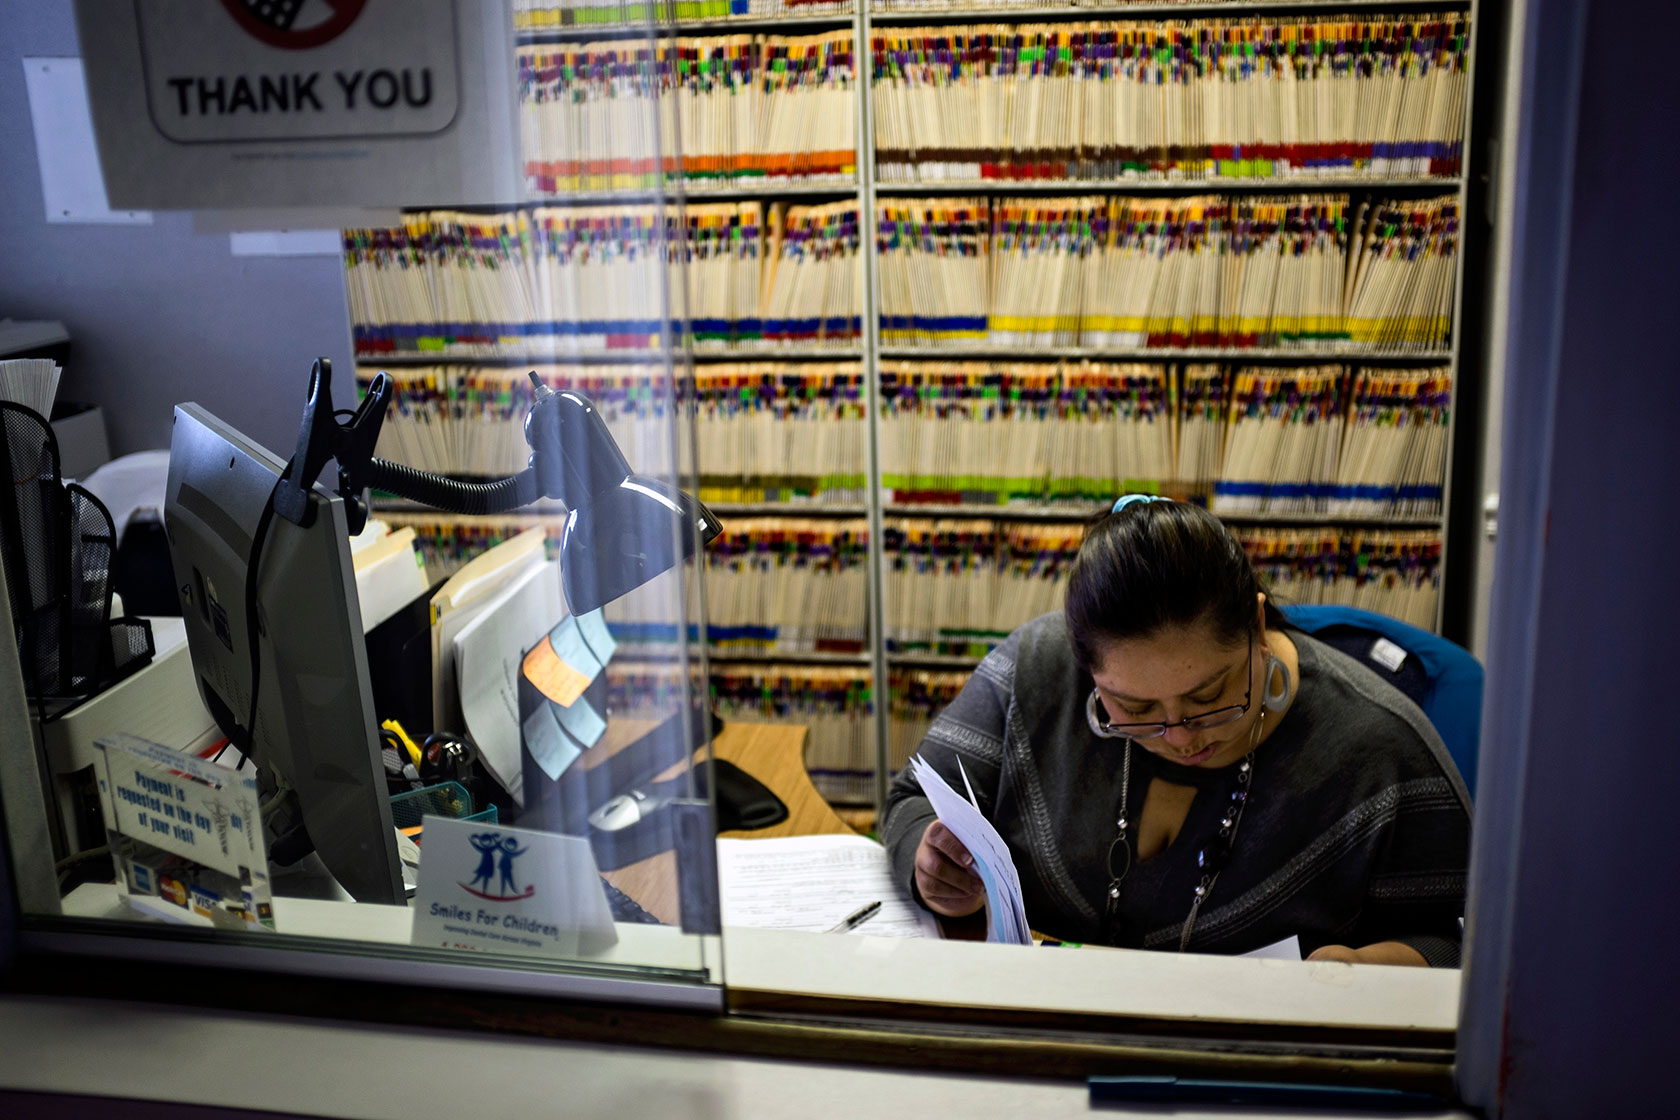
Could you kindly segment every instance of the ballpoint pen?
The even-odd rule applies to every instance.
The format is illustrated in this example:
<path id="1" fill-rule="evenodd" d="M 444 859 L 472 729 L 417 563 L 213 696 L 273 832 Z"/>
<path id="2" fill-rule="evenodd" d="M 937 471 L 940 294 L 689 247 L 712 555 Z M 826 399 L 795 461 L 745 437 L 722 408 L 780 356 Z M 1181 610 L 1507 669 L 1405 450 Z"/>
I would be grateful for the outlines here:
<path id="1" fill-rule="evenodd" d="M 826 932 L 832 933 L 839 932 L 847 932 L 854 929 L 878 913 L 882 905 L 882 901 L 874 901 L 858 909 Z"/>

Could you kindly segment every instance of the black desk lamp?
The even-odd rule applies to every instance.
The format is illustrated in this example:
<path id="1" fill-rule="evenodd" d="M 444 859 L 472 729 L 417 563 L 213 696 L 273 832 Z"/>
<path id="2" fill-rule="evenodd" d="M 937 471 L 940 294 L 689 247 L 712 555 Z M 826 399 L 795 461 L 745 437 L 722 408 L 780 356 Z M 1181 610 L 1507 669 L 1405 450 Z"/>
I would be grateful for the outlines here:
<path id="1" fill-rule="evenodd" d="M 474 516 L 512 511 L 547 496 L 568 508 L 559 550 L 566 602 L 574 614 L 587 614 L 670 569 L 716 537 L 723 526 L 701 501 L 657 478 L 634 474 L 592 402 L 577 392 L 551 390 L 531 371 L 536 398 L 524 421 L 525 439 L 532 449 L 528 467 L 516 475 L 486 483 L 465 483 L 377 458 L 373 454 L 394 381 L 381 371 L 348 421 L 339 422 L 331 404 L 331 360 L 322 357 L 315 362 L 295 456 L 275 498 L 275 513 L 303 526 L 311 515 L 305 493 L 329 458 L 336 460 L 350 534 L 359 533 L 368 518 L 363 489 L 373 487 L 442 511 Z"/>

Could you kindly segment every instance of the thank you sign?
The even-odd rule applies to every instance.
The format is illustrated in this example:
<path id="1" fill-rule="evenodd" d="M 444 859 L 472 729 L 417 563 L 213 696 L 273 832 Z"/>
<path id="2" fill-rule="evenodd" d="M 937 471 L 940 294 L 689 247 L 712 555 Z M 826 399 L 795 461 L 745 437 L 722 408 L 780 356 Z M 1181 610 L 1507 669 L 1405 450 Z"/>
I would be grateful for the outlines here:
<path id="1" fill-rule="evenodd" d="M 424 821 L 419 881 L 414 904 L 413 943 L 417 945 L 562 958 L 597 952 L 616 943 L 616 935 L 604 890 L 589 844 L 582 838 L 428 816 Z"/>
<path id="2" fill-rule="evenodd" d="M 179 142 L 388 136 L 433 133 L 448 126 L 460 106 L 452 0 L 401 0 L 400 5 L 354 0 L 135 0 L 149 112 L 160 133 Z M 398 9 L 402 19 L 379 18 Z"/>
<path id="3" fill-rule="evenodd" d="M 511 30 L 505 6 L 489 0 L 77 0 L 85 66 L 108 193 L 130 205 L 156 209 L 296 205 L 387 205 L 505 200 L 516 180 Z"/>

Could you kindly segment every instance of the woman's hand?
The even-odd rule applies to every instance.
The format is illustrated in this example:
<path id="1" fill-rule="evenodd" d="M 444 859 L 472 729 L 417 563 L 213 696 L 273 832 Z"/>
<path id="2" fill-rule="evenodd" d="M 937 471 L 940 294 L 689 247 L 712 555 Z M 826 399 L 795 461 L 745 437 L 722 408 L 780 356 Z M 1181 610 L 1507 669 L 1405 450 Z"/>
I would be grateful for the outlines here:
<path id="1" fill-rule="evenodd" d="M 1342 945 L 1325 945 L 1313 951 L 1306 959 L 1310 961 L 1340 961 L 1349 963 L 1398 965 L 1428 967 L 1428 962 L 1417 950 L 1402 942 L 1388 941 L 1371 944 L 1359 950 Z"/>
<path id="2" fill-rule="evenodd" d="M 923 902 L 935 913 L 951 917 L 966 916 L 979 910 L 985 903 L 984 885 L 972 869 L 973 857 L 944 824 L 936 820 L 925 831 L 915 854 L 915 884 Z"/>

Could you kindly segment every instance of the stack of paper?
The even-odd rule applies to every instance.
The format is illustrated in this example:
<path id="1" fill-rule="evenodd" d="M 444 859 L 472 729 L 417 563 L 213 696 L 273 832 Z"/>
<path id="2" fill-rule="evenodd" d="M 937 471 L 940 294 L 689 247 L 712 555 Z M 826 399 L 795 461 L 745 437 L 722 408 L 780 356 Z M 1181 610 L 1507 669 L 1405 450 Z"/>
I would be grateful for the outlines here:
<path id="1" fill-rule="evenodd" d="M 1343 432 L 1345 370 L 1339 366 L 1296 368 L 1243 367 L 1234 374 L 1231 393 L 1231 418 L 1223 464 L 1209 507 L 1216 513 L 1288 513 L 1321 512 L 1326 508 L 1337 471 L 1337 460 Z"/>
<path id="2" fill-rule="evenodd" d="M 460 568 L 434 593 L 431 604 L 434 728 L 455 729 L 465 727 L 456 671 L 454 638 L 489 605 L 509 584 L 522 579 L 543 564 L 545 532 L 539 527 L 532 527 L 506 541 L 487 548 Z"/>
<path id="3" fill-rule="evenodd" d="M 516 32 L 551 32 L 560 28 L 627 25 L 637 29 L 648 23 L 666 24 L 675 21 L 703 20 L 708 21 L 781 15 L 808 16 L 826 14 L 848 14 L 853 10 L 854 0 L 514 0 L 513 13 Z"/>
<path id="4" fill-rule="evenodd" d="M 1439 367 L 1413 370 L 1360 370 L 1351 389 L 1347 428 L 1329 508 L 1332 513 L 1347 516 L 1439 516 L 1442 505 L 1452 387 L 1450 369 Z"/>
<path id="5" fill-rule="evenodd" d="M 1383 613 L 1426 629 L 1433 628 L 1438 604 L 1442 539 L 1438 529 L 1348 531 L 1331 528 L 1284 528 L 1236 526 L 1231 531 L 1249 555 L 1263 581 L 1282 603 L 1351 605 Z"/>
<path id="6" fill-rule="evenodd" d="M 664 366 L 638 363 L 604 366 L 549 364 L 497 367 L 458 363 L 396 367 L 360 366 L 356 375 L 362 392 L 381 371 L 393 381 L 391 404 L 380 431 L 377 455 L 392 462 L 450 475 L 508 476 L 527 467 L 530 453 L 522 425 L 533 401 L 528 373 L 534 371 L 552 390 L 573 389 L 590 398 L 622 451 L 639 473 L 671 478 L 677 464 L 700 463 L 699 497 L 708 503 L 819 500 L 863 502 L 867 431 L 860 366 L 852 363 L 720 362 L 697 366 L 691 379 L 675 380 Z M 692 399 L 697 407 L 692 439 L 678 409 Z"/>
<path id="7" fill-rule="evenodd" d="M 1350 534 L 1347 545 L 1348 564 L 1336 596 L 1325 600 L 1389 614 L 1422 629 L 1433 629 L 1440 587 L 1441 535 L 1435 530 L 1407 531 L 1360 531 Z"/>
<path id="8" fill-rule="evenodd" d="M 1055 523 L 1005 522 L 1000 524 L 998 578 L 995 608 L 988 625 L 998 642 L 1015 629 L 1036 617 L 1061 609 L 1065 598 L 1066 584 L 1084 537 L 1084 527 L 1076 523 Z"/>
<path id="9" fill-rule="evenodd" d="M 545 562 L 519 568 L 520 573 L 505 580 L 454 634 L 453 648 L 463 721 L 486 766 L 517 803 L 524 805 L 519 683 L 525 652 L 533 648 L 565 614 L 558 563 Z"/>
<path id="10" fill-rule="evenodd" d="M 411 527 L 393 531 L 385 520 L 372 520 L 351 543 L 351 559 L 355 576 L 363 633 L 368 632 L 426 591 L 429 585 L 424 560 L 416 548 L 416 532 Z"/>
<path id="11" fill-rule="evenodd" d="M 1228 420 L 1229 370 L 1209 363 L 1183 366 L 1174 409 L 1178 428 L 1176 463 L 1169 492 L 1203 496 L 1210 493 L 1220 471 Z"/>
<path id="12" fill-rule="evenodd" d="M 772 209 L 762 308 L 763 339 L 794 350 L 802 346 L 831 346 L 855 343 L 862 333 L 863 279 L 860 256 L 859 208 L 854 200 L 814 206 L 790 206 L 778 202 Z"/>
<path id="13" fill-rule="evenodd" d="M 1203 347 L 1415 351 L 1443 346 L 1450 337 L 1458 217 L 1456 198 L 1368 202 L 1355 211 L 1345 194 L 1265 197 L 884 199 L 877 201 L 878 307 L 883 342 L 920 345 L 966 341 L 1016 347 L 1031 344 L 1154 349 Z"/>
<path id="14" fill-rule="evenodd" d="M 637 364 L 609 367 L 537 364 L 501 368 L 447 363 L 434 366 L 400 366 L 387 371 L 366 364 L 357 368 L 358 385 L 364 391 L 380 371 L 392 380 L 392 401 L 381 428 L 376 454 L 388 460 L 436 473 L 505 477 L 528 467 L 531 448 L 524 435 L 524 420 L 533 402 L 532 371 L 552 390 L 574 389 L 591 399 L 619 447 L 639 473 L 668 476 L 672 470 L 671 431 L 685 434 L 687 426 L 673 423 L 673 380 L 663 367 Z"/>
<path id="15" fill-rule="evenodd" d="M 757 363 L 710 363 L 695 370 L 693 383 L 697 407 L 694 459 L 687 458 L 688 424 L 677 424 L 682 463 L 697 462 L 700 472 L 698 496 L 705 502 L 777 502 L 808 501 L 860 502 L 864 501 L 867 430 L 861 368 L 858 362 L 800 363 L 761 362 Z"/>
<path id="16" fill-rule="evenodd" d="M 1047 458 L 1050 441 L 1047 429 L 1053 422 L 1049 404 L 1064 381 L 1061 364 L 903 360 L 883 362 L 880 371 L 879 455 L 886 500 L 897 503 L 933 502 L 995 505 L 1015 500 L 1043 501 L 1051 466 Z"/>
<path id="17" fill-rule="evenodd" d="M 883 524 L 883 600 L 885 637 L 888 651 L 966 655 L 984 651 L 992 633 L 991 620 L 997 605 L 998 527 L 992 520 L 956 519 L 894 519 Z"/>
<path id="18" fill-rule="evenodd" d="M 1079 341 L 1082 287 L 1092 244 L 1089 230 L 1102 219 L 1108 209 L 1106 200 L 1099 197 L 1072 198 L 1000 198 L 992 201 L 990 305 L 993 310 L 989 341 L 1002 347 L 1073 346 Z"/>
<path id="19" fill-rule="evenodd" d="M 732 519 L 707 549 L 707 635 L 716 651 L 749 650 L 780 653 L 809 652 L 859 653 L 864 649 L 867 630 L 868 525 L 864 519 L 804 519 L 772 518 Z M 690 613 L 697 616 L 697 603 L 690 601 Z"/>
<path id="20" fill-rule="evenodd" d="M 960 182 L 1033 179 L 1284 178 L 1456 175 L 1460 167 L 1467 92 L 1468 15 L 1379 15 L 1365 19 L 1283 15 L 1162 21 L 874 28 L 871 63 L 877 164 L 882 181 Z M 968 6 L 960 3 L 887 0 L 894 10 Z"/>
<path id="21" fill-rule="evenodd" d="M 966 800 L 955 792 L 938 772 L 918 755 L 910 759 L 910 768 L 939 819 L 974 858 L 973 869 L 986 888 L 988 921 L 987 941 L 1020 945 L 1032 945 L 1031 933 L 1025 913 L 1019 876 L 1007 846 L 995 828 L 980 812 L 966 774 L 962 774 L 967 794 Z"/>
<path id="22" fill-rule="evenodd" d="M 1065 595 L 1066 582 L 1084 534 L 1079 523 L 1048 524 L 967 519 L 894 519 L 884 523 L 885 574 L 883 584 L 884 631 L 890 652 L 981 657 L 1023 623 L 1059 608 Z"/>
<path id="23" fill-rule="evenodd" d="M 45 419 L 50 419 L 58 382 L 62 372 L 61 367 L 49 359 L 26 358 L 0 361 L 0 399 L 11 401 L 29 408 Z"/>
<path id="24" fill-rule="evenodd" d="M 1356 256 L 1349 270 L 1350 293 L 1345 302 L 1346 329 L 1353 340 L 1375 349 L 1402 351 L 1444 346 L 1450 340 L 1459 215 L 1456 197 L 1401 202 L 1378 200 L 1363 206 L 1354 223 Z"/>
<path id="25" fill-rule="evenodd" d="M 936 717 L 954 701 L 971 676 L 969 671 L 909 669 L 893 669 L 889 675 L 888 761 L 891 774 L 895 775 L 906 766 L 926 735 Z"/>
<path id="26" fill-rule="evenodd" d="M 852 32 L 848 29 L 811 36 L 745 35 L 663 38 L 651 46 L 642 39 L 606 39 L 596 42 L 521 46 L 517 55 L 521 122 L 529 188 L 541 197 L 582 191 L 657 188 L 667 177 L 701 183 L 770 177 L 824 180 L 850 179 L 856 172 L 856 117 Z"/>
<path id="27" fill-rule="evenodd" d="M 548 207 L 488 214 L 433 211 L 409 214 L 402 228 L 344 230 L 343 243 L 356 353 L 364 357 L 392 354 L 480 357 L 539 354 L 578 355 L 658 350 L 669 333 L 672 343 L 710 352 L 777 342 L 791 349 L 855 342 L 861 333 L 862 292 L 859 217 L 855 200 L 815 206 L 737 202 L 690 205 L 685 211 L 652 206 Z"/>
<path id="28" fill-rule="evenodd" d="M 989 203 L 983 198 L 940 198 L 936 199 L 886 199 L 877 202 L 876 227 L 878 260 L 880 332 L 883 343 L 933 343 L 953 341 L 985 341 L 988 324 Z"/>

